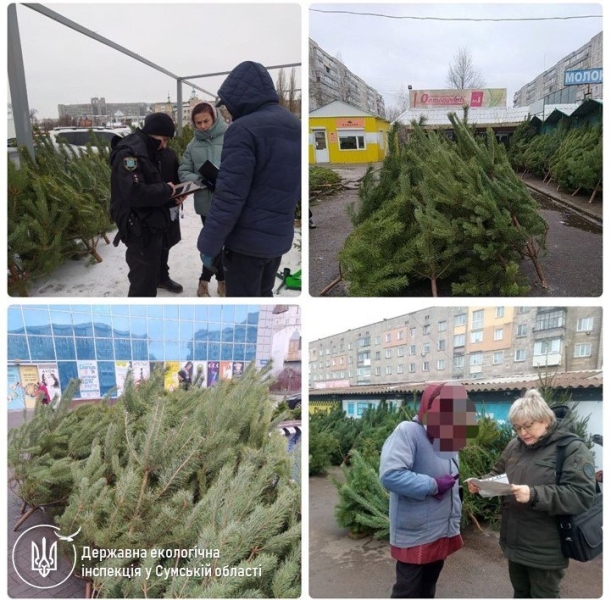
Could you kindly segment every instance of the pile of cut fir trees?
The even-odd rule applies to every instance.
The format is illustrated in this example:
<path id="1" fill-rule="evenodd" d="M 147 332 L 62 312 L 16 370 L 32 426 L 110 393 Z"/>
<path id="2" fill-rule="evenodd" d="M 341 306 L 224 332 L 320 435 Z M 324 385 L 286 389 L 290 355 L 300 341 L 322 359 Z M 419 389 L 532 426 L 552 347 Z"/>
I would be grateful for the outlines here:
<path id="1" fill-rule="evenodd" d="M 364 177 L 359 192 L 359 203 L 350 211 L 354 228 L 339 255 L 343 276 L 349 283 L 349 294 L 356 296 L 401 296 L 416 295 L 513 296 L 526 295 L 530 286 L 520 271 L 520 263 L 525 260 L 532 261 L 542 287 L 548 287 L 539 258 L 545 250 L 547 224 L 539 214 L 537 204 L 510 165 L 504 147 L 498 143 L 491 129 L 484 138 L 478 138 L 467 122 L 449 113 L 455 140 L 450 140 L 441 133 L 425 130 L 424 122 L 412 124 L 413 130 L 406 144 L 399 143 L 399 126 L 394 124 L 389 134 L 389 152 L 377 177 L 371 167 Z"/>
<path id="2" fill-rule="evenodd" d="M 32 419 L 10 432 L 8 453 L 11 489 L 24 502 L 24 515 L 16 527 L 26 520 L 29 513 L 40 507 L 52 512 L 61 531 L 76 531 L 77 575 L 86 576 L 88 597 L 235 597 L 298 597 L 300 593 L 300 489 L 291 479 L 292 456 L 288 454 L 286 441 L 275 427 L 283 415 L 273 419 L 274 405 L 268 391 L 269 372 L 259 372 L 251 365 L 240 380 L 221 381 L 212 388 L 164 391 L 162 370 L 137 387 L 130 377 L 122 396 L 113 404 L 108 401 L 71 408 L 70 404 L 79 381 L 72 381 L 55 410 L 38 403 Z M 129 573 L 130 577 L 107 576 L 116 572 Z M 205 554 L 187 552 L 195 547 Z M 63 550 L 72 552 L 71 544 Z"/>

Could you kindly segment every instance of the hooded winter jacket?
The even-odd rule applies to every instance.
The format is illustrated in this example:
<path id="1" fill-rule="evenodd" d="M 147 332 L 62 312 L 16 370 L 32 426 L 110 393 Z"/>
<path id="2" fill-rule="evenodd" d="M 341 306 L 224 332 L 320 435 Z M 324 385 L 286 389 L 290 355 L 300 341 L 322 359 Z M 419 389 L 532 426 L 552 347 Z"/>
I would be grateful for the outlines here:
<path id="1" fill-rule="evenodd" d="M 221 86 L 217 93 L 234 120 L 225 133 L 221 164 L 212 203 L 203 233 L 197 242 L 200 253 L 217 257 L 223 246 L 236 252 L 260 258 L 276 258 L 289 251 L 293 240 L 295 211 L 301 192 L 301 124 L 298 118 L 281 106 L 270 75 L 262 65 L 256 62 L 246 61 L 235 67 Z"/>
<path id="2" fill-rule="evenodd" d="M 531 488 L 531 501 L 527 503 L 518 503 L 513 496 L 503 496 L 500 544 L 506 558 L 519 564 L 542 569 L 560 569 L 568 566 L 568 560 L 562 554 L 558 529 L 555 516 L 563 514 L 579 514 L 589 507 L 596 491 L 594 462 L 591 452 L 581 440 L 576 440 L 568 444 L 560 484 L 556 486 L 556 458 L 558 442 L 571 434 L 554 424 L 549 432 L 532 445 L 527 445 L 518 437 L 511 440 L 488 476 L 506 473 L 510 484 L 527 485 Z"/>
<path id="3" fill-rule="evenodd" d="M 181 182 L 191 181 L 198 182 L 202 179 L 198 169 L 208 160 L 216 166 L 220 168 L 224 135 L 227 129 L 227 125 L 224 120 L 220 118 L 215 108 L 210 105 L 215 115 L 215 123 L 206 131 L 194 130 L 194 137 L 188 144 L 183 154 L 178 171 Z M 194 207 L 197 214 L 207 216 L 212 202 L 212 191 L 207 188 L 194 192 Z"/>
<path id="4" fill-rule="evenodd" d="M 400 423 L 385 442 L 381 453 L 379 474 L 381 483 L 390 493 L 390 505 L 389 512 L 391 545 L 400 548 L 410 548 L 430 543 L 442 538 L 450 538 L 460 533 L 461 504 L 458 483 L 439 499 L 432 497 L 439 492 L 435 477 L 458 474 L 458 464 L 451 458 L 441 458 L 435 451 L 429 435 L 422 422 L 431 395 L 438 391 L 440 386 L 429 386 L 423 395 L 419 415 L 412 420 Z"/>

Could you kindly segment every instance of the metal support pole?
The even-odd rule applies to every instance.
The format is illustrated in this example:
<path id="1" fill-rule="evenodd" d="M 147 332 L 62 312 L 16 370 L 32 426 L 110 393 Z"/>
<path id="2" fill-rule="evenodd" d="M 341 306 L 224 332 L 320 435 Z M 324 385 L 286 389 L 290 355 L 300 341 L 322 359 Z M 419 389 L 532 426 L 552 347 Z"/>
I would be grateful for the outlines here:
<path id="1" fill-rule="evenodd" d="M 32 129 L 25 77 L 18 22 L 16 10 L 17 4 L 13 3 L 8 5 L 8 75 L 14 123 L 18 147 L 25 146 L 30 154 L 34 158 L 34 149 Z"/>
<path id="2" fill-rule="evenodd" d="M 182 79 L 178 77 L 176 81 L 177 89 L 177 132 L 179 136 L 182 132 L 183 122 L 183 116 L 182 111 L 183 107 L 182 90 Z"/>

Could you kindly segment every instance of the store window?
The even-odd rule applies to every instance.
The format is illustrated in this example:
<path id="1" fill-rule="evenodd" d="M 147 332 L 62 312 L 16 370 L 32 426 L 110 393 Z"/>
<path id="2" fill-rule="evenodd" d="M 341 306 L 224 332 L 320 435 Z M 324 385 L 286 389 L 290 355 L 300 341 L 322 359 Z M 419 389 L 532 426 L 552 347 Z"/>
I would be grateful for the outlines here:
<path id="1" fill-rule="evenodd" d="M 365 136 L 363 131 L 355 131 L 343 130 L 345 131 L 338 130 L 338 144 L 340 150 L 363 150 L 366 148 L 365 143 Z"/>

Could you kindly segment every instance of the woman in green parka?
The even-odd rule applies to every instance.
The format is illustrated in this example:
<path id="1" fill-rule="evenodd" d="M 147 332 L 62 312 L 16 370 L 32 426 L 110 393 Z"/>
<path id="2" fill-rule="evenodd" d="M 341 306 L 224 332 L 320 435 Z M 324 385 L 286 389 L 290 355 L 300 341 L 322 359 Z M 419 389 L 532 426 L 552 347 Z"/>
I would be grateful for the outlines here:
<path id="1" fill-rule="evenodd" d="M 216 166 L 220 167 L 223 142 L 227 125 L 212 103 L 202 102 L 193 107 L 191 118 L 194 129 L 194 136 L 187 146 L 182 158 L 178 173 L 181 182 L 192 181 L 201 183 L 202 177 L 198 170 L 208 160 Z M 213 262 L 214 271 L 203 266 L 199 281 L 197 293 L 198 297 L 210 297 L 209 284 L 214 273 L 217 279 L 217 292 L 219 296 L 225 296 L 226 292 L 221 255 L 218 255 Z M 194 193 L 194 204 L 196 213 L 200 215 L 204 227 L 211 204 L 213 192 L 209 189 L 205 188 Z"/>
<path id="2" fill-rule="evenodd" d="M 559 585 L 569 561 L 563 554 L 555 515 L 582 513 L 589 508 L 596 492 L 594 458 L 584 442 L 562 428 L 557 421 L 554 413 L 537 390 L 530 390 L 511 405 L 508 418 L 517 436 L 510 441 L 497 463 L 485 477 L 506 474 L 512 488 L 512 495 L 502 496 L 502 511 L 500 545 L 508 562 L 510 579 L 514 590 L 514 598 L 559 598 Z M 575 439 L 567 445 L 559 486 L 556 483 L 556 458 L 559 442 L 568 436 Z M 476 493 L 480 488 L 468 481 L 469 492 Z"/>

